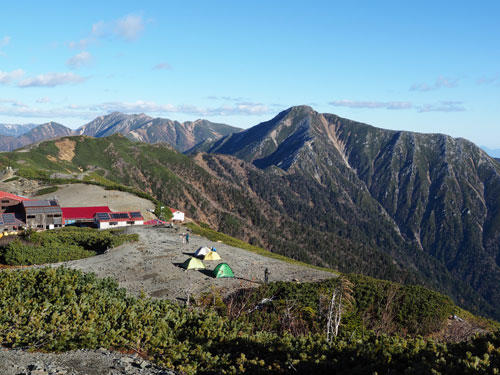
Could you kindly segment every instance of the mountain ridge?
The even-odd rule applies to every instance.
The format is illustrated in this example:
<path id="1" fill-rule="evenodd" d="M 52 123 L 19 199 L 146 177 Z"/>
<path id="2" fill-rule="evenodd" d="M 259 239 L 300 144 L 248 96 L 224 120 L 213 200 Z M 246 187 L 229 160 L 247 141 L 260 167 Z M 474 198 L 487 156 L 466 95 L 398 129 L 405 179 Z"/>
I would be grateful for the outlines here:
<path id="1" fill-rule="evenodd" d="M 197 144 L 208 138 L 216 138 L 242 130 L 225 124 L 213 123 L 207 120 L 200 119 L 193 121 L 180 122 L 168 119 L 160 118 L 154 118 L 144 114 L 145 113 L 129 115 L 118 112 L 114 112 L 110 114 L 101 116 L 80 127 L 76 130 L 76 134 L 98 137 L 108 136 L 117 133 L 123 134 L 132 140 L 150 143 L 167 143 L 171 145 L 182 152 L 193 147 Z"/>
<path id="2" fill-rule="evenodd" d="M 368 192 L 371 199 L 377 202 L 397 226 L 404 239 L 438 260 L 453 274 L 490 297 L 500 298 L 500 292 L 494 282 L 500 282 L 499 210 L 500 206 L 500 169 L 498 163 L 470 141 L 445 135 L 386 130 L 353 121 L 331 114 L 319 114 L 309 107 L 299 106 L 284 111 L 271 120 L 244 131 L 251 136 L 244 142 L 240 141 L 246 134 L 227 136 L 214 142 L 202 144 L 190 152 L 202 151 L 232 155 L 252 163 L 262 170 L 271 166 L 281 168 L 285 173 L 306 175 L 305 180 L 315 180 L 330 190 L 342 192 L 337 199 L 353 199 Z M 476 267 L 469 267 L 470 257 Z"/>

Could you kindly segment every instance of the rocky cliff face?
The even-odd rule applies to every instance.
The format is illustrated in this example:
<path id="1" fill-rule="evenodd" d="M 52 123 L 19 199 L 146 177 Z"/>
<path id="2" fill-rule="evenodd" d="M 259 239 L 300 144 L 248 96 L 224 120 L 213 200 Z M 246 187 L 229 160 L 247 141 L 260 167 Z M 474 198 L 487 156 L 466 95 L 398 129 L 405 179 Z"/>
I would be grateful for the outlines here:
<path id="1" fill-rule="evenodd" d="M 150 143 L 167 143 L 182 152 L 192 147 L 208 138 L 218 138 L 241 130 L 241 129 L 222 124 L 215 123 L 205 120 L 197 120 L 193 122 L 189 121 L 181 123 L 167 119 L 150 117 L 144 114 L 134 115 L 128 115 L 117 112 L 108 115 L 99 117 L 78 129 L 77 134 L 87 135 L 95 137 L 104 137 L 116 133 L 120 133 L 133 140 Z"/>

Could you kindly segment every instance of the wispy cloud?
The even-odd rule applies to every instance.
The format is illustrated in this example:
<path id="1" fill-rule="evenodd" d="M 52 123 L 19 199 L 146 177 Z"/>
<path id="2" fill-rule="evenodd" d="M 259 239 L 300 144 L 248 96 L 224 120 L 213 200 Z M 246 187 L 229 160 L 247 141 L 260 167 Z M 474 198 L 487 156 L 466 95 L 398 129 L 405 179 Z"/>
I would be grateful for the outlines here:
<path id="1" fill-rule="evenodd" d="M 104 113 L 110 113 L 116 111 L 130 114 L 144 112 L 150 114 L 162 115 L 176 113 L 181 113 L 199 117 L 220 116 L 245 115 L 259 115 L 275 113 L 264 105 L 259 104 L 253 105 L 240 105 L 217 107 L 200 107 L 193 105 L 185 104 L 181 105 L 165 104 L 160 104 L 153 102 L 148 102 L 139 100 L 134 102 L 108 102 L 85 106 L 81 105 L 69 105 L 64 107 L 52 108 L 45 106 L 41 107 L 37 106 L 29 106 L 12 99 L 0 99 L 0 115 L 4 115 L 12 117 L 57 119 L 58 118 L 72 118 L 91 119 Z M 44 103 L 43 99 L 36 102 Z"/>
<path id="2" fill-rule="evenodd" d="M 458 78 L 452 79 L 441 76 L 432 84 L 422 83 L 418 83 L 414 84 L 410 87 L 410 91 L 419 91 L 423 92 L 434 91 L 443 88 L 453 88 L 458 86 L 459 80 Z"/>
<path id="3" fill-rule="evenodd" d="M 364 101 L 342 100 L 337 100 L 329 102 L 330 105 L 340 107 L 359 108 L 361 109 L 366 108 L 375 109 L 380 108 L 392 110 L 396 110 L 409 109 L 413 107 L 412 103 L 404 101 L 391 101 L 387 102 L 381 101 Z"/>
<path id="4" fill-rule="evenodd" d="M 107 22 L 102 20 L 95 23 L 91 26 L 91 29 L 87 36 L 77 41 L 72 41 L 68 43 L 69 47 L 83 50 L 87 49 L 89 45 L 97 43 L 99 39 L 116 38 L 131 42 L 140 38 L 145 28 L 146 22 L 141 15 L 129 14 L 122 18 Z"/>
<path id="5" fill-rule="evenodd" d="M 172 69 L 172 66 L 166 62 L 156 64 L 153 68 L 155 70 L 168 70 Z"/>
<path id="6" fill-rule="evenodd" d="M 51 99 L 47 97 L 43 97 L 38 99 L 35 101 L 38 103 L 47 103 L 51 102 Z"/>
<path id="7" fill-rule="evenodd" d="M 73 73 L 60 73 L 52 72 L 44 74 L 38 75 L 34 77 L 29 77 L 18 82 L 18 87 L 24 88 L 29 87 L 53 87 L 61 85 L 74 84 L 80 83 L 88 79 Z"/>
<path id="8" fill-rule="evenodd" d="M 461 101 L 442 101 L 434 104 L 426 104 L 419 106 L 417 110 L 422 113 L 427 112 L 462 112 L 467 110 Z"/>
<path id="9" fill-rule="evenodd" d="M 6 84 L 11 82 L 12 81 L 17 80 L 23 77 L 25 73 L 23 69 L 18 69 L 10 72 L 6 72 L 0 71 L 0 84 Z"/>
<path id="10" fill-rule="evenodd" d="M 113 112 L 115 111 L 127 113 L 136 113 L 140 112 L 157 113 L 181 113 L 198 116 L 220 116 L 243 115 L 259 115 L 268 114 L 272 112 L 268 106 L 258 103 L 239 103 L 234 105 L 214 107 L 202 107 L 191 105 L 186 105 L 160 104 L 153 102 L 139 101 L 133 102 L 108 102 L 89 107 L 91 110 L 99 112 Z"/>
<path id="11" fill-rule="evenodd" d="M 138 39 L 142 33 L 144 29 L 144 21 L 141 15 L 128 15 L 123 18 L 116 21 L 115 30 L 114 28 L 116 34 L 126 40 L 131 41 Z"/>
<path id="12" fill-rule="evenodd" d="M 220 100 L 224 101 L 237 102 L 247 101 L 250 99 L 246 97 L 240 97 L 224 96 L 220 96 L 210 95 L 212 96 L 208 96 L 207 99 L 214 100 Z"/>
<path id="13" fill-rule="evenodd" d="M 82 51 L 74 56 L 67 60 L 66 65 L 72 68 L 77 68 L 90 64 L 92 61 L 92 56 L 89 52 L 85 51 Z"/>
<path id="14" fill-rule="evenodd" d="M 15 99 L 5 98 L 0 98 L 0 103 L 9 104 L 14 107 L 27 107 L 27 105 Z"/>
<path id="15" fill-rule="evenodd" d="M 496 86 L 500 86 L 500 78 L 498 74 L 497 74 L 493 76 L 484 76 L 480 78 L 477 80 L 477 84 L 482 85 L 495 84 Z"/>

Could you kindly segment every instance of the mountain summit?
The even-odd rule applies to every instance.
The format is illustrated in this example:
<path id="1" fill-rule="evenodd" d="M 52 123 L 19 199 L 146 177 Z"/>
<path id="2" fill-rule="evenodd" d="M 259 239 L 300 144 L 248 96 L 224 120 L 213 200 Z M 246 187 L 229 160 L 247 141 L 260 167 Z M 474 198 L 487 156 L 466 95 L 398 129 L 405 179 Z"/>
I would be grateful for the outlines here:
<path id="1" fill-rule="evenodd" d="M 285 110 L 269 121 L 257 125 L 240 133 L 230 135 L 218 140 L 201 144 L 192 151 L 234 155 L 264 170 L 274 165 L 300 181 L 305 190 L 314 182 L 323 186 L 323 191 L 337 207 L 349 202 L 357 202 L 349 216 L 375 203 L 392 222 L 397 231 L 412 248 L 434 258 L 454 277 L 468 284 L 490 302 L 500 307 L 500 291 L 498 287 L 500 283 L 500 165 L 472 142 L 440 134 L 424 134 L 402 131 L 385 130 L 339 117 L 332 114 L 321 114 L 306 106 L 298 106 Z M 296 190 L 297 194 L 305 196 L 304 191 Z"/>
<path id="2" fill-rule="evenodd" d="M 201 120 L 181 122 L 160 118 L 153 118 L 144 114 L 137 114 L 129 115 L 118 112 L 99 117 L 76 130 L 77 134 L 95 137 L 105 137 L 116 133 L 120 133 L 133 140 L 151 143 L 167 143 L 182 152 L 192 147 L 208 138 L 217 138 L 242 130 L 225 124 L 213 123 L 206 120 Z"/>

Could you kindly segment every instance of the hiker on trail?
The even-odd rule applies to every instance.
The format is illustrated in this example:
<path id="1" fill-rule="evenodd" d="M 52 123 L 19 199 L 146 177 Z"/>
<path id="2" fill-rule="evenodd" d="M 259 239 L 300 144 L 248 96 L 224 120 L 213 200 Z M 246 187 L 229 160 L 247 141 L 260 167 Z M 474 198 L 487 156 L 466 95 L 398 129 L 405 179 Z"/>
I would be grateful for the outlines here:
<path id="1" fill-rule="evenodd" d="M 267 267 L 264 272 L 265 284 L 268 284 L 269 278 L 269 271 Z"/>
<path id="2" fill-rule="evenodd" d="M 189 244 L 189 233 L 186 233 L 185 238 L 186 239 L 186 243 Z"/>
<path id="3" fill-rule="evenodd" d="M 211 251 L 216 252 L 216 248 L 214 246 L 213 248 L 212 246 Z"/>
<path id="4" fill-rule="evenodd" d="M 181 234 L 182 238 L 182 243 L 185 244 L 186 242 L 186 234 L 184 233 Z"/>

